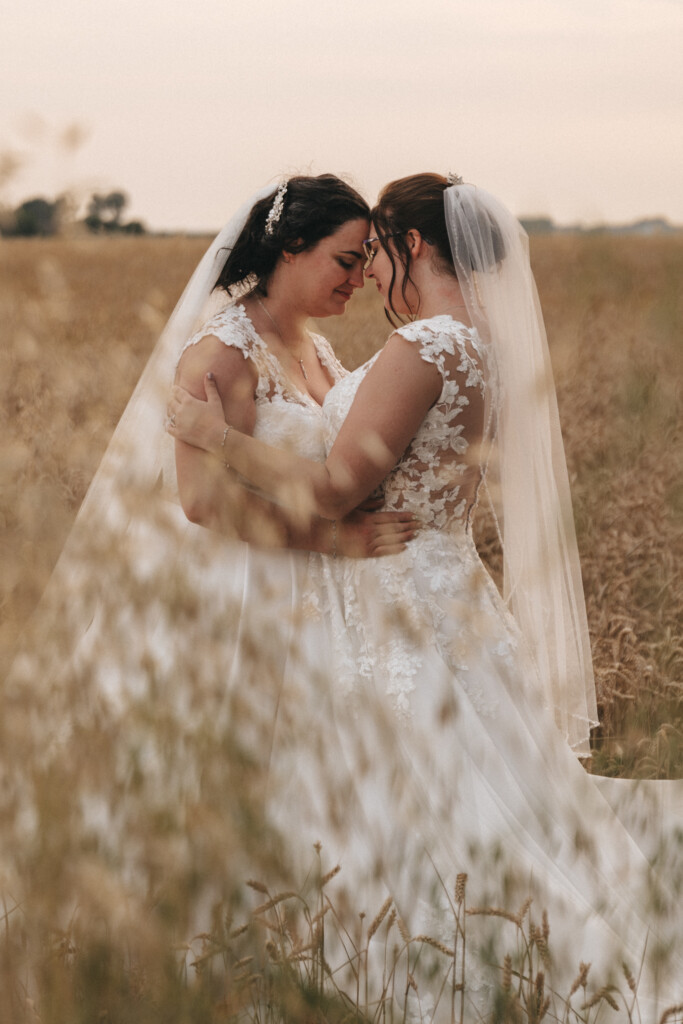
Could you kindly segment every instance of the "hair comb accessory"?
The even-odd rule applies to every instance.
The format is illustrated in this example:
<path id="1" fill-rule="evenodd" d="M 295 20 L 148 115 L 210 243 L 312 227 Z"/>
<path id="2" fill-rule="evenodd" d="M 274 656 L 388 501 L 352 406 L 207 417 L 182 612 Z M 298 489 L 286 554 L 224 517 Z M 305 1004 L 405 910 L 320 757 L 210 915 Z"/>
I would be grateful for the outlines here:
<path id="1" fill-rule="evenodd" d="M 465 184 L 463 177 L 454 173 L 449 171 L 447 175 L 447 181 L 449 186 Z"/>
<path id="2" fill-rule="evenodd" d="M 276 225 L 282 216 L 284 200 L 288 185 L 288 181 L 283 181 L 279 186 L 277 190 L 270 210 L 266 219 L 265 230 L 265 234 L 269 236 L 273 235 Z"/>

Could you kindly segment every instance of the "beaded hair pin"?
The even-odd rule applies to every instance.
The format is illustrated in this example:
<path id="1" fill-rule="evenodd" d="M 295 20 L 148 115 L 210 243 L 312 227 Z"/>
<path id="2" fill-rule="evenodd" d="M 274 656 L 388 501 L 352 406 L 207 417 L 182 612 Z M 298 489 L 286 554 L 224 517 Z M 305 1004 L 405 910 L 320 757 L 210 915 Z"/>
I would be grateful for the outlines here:
<path id="1" fill-rule="evenodd" d="M 458 185 L 464 184 L 464 180 L 462 176 L 458 175 L 453 172 L 448 172 L 447 177 L 447 181 L 449 186 Z"/>
<path id="2" fill-rule="evenodd" d="M 269 236 L 273 235 L 276 225 L 279 221 L 283 211 L 284 199 L 288 185 L 287 181 L 283 181 L 279 186 L 277 190 L 265 224 L 265 234 Z"/>

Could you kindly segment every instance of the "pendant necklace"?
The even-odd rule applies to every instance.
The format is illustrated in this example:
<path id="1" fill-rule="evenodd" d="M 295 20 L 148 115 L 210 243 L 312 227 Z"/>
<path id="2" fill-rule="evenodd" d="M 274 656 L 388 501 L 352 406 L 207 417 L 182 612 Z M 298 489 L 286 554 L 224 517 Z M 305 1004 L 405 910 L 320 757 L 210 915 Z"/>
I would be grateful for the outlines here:
<path id="1" fill-rule="evenodd" d="M 287 348 L 282 338 L 282 336 L 277 323 L 274 318 L 261 301 L 258 295 L 253 295 L 258 305 L 270 320 L 274 327 L 277 335 L 284 347 Z M 292 356 L 298 363 L 300 367 L 304 380 L 308 382 L 308 376 L 302 359 L 296 357 L 292 355 Z"/>

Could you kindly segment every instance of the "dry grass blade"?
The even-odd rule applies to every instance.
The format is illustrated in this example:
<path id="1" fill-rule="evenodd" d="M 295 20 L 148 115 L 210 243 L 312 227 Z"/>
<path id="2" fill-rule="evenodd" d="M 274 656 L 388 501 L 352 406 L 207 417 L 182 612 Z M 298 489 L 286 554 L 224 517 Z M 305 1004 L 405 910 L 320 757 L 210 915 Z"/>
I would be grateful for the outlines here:
<path id="1" fill-rule="evenodd" d="M 628 965 L 624 962 L 622 965 L 622 970 L 630 990 L 635 995 L 637 991 L 637 985 L 636 980 Z"/>
<path id="2" fill-rule="evenodd" d="M 411 939 L 410 933 L 407 928 L 403 920 L 399 914 L 396 919 L 397 921 L 397 926 L 400 934 L 403 940 L 406 944 L 410 943 Z"/>
<path id="3" fill-rule="evenodd" d="M 502 980 L 501 984 L 504 992 L 507 992 L 511 990 L 512 980 L 512 957 L 507 953 L 504 958 Z"/>
<path id="4" fill-rule="evenodd" d="M 683 1015 L 683 1003 L 681 1004 L 674 1005 L 665 1009 L 659 1020 L 659 1024 L 666 1024 L 676 1015 Z"/>
<path id="5" fill-rule="evenodd" d="M 278 894 L 262 904 L 253 909 L 252 914 L 255 916 L 259 915 L 271 909 L 285 901 L 291 899 L 299 899 L 299 894 L 295 891 L 285 891 L 285 892 Z"/>
<path id="6" fill-rule="evenodd" d="M 582 1009 L 591 1009 L 603 1000 L 615 1011 L 619 1011 L 619 1006 L 611 993 L 615 990 L 614 986 L 604 986 L 594 993 L 593 996 L 582 1005 Z"/>
<path id="7" fill-rule="evenodd" d="M 371 923 L 368 930 L 367 939 L 368 943 L 371 940 L 379 928 L 390 909 L 393 902 L 393 897 L 387 897 L 379 911 Z"/>
<path id="8" fill-rule="evenodd" d="M 587 978 L 591 967 L 591 963 L 585 963 L 581 962 L 579 965 L 579 972 L 571 986 L 569 994 L 570 999 L 580 987 L 585 987 L 587 983 Z"/>
<path id="9" fill-rule="evenodd" d="M 251 879 L 246 881 L 246 885 L 258 892 L 264 895 L 268 895 L 269 891 L 268 887 L 263 883 L 256 880 Z"/>
<path id="10" fill-rule="evenodd" d="M 337 865 L 328 872 L 321 878 L 320 883 L 320 889 L 324 888 L 341 870 L 341 865 Z"/>
<path id="11" fill-rule="evenodd" d="M 425 943 L 438 950 L 446 956 L 452 958 L 454 957 L 454 950 L 441 942 L 425 934 L 421 934 L 414 937 L 412 941 L 416 943 Z"/>
<path id="12" fill-rule="evenodd" d="M 512 913 L 501 908 L 489 907 L 475 907 L 466 909 L 467 916 L 485 916 L 502 918 L 509 921 L 518 927 L 522 926 L 519 916 Z"/>
<path id="13" fill-rule="evenodd" d="M 519 926 L 521 927 L 523 921 L 531 906 L 533 901 L 531 898 L 527 898 L 522 905 L 519 910 L 516 919 Z"/>

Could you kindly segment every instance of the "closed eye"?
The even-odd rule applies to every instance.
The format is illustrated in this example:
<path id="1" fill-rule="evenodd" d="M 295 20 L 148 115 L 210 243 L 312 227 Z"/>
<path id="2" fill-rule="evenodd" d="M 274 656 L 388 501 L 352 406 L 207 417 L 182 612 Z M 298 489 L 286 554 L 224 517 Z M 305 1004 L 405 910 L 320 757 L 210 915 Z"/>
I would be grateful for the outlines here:
<path id="1" fill-rule="evenodd" d="M 337 261 L 342 268 L 349 270 L 353 267 L 353 261 L 347 261 L 339 257 L 338 256 Z"/>

